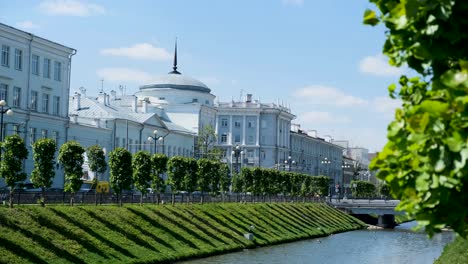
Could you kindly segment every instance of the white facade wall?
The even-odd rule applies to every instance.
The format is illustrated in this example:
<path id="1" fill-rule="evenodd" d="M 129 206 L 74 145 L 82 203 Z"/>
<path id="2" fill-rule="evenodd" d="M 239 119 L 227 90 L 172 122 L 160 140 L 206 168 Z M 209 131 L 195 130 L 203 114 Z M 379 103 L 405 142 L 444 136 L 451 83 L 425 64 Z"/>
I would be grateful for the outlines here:
<path id="1" fill-rule="evenodd" d="M 14 112 L 13 116 L 4 116 L 5 135 L 19 133 L 25 140 L 30 154 L 24 165 L 24 170 L 29 176 L 33 168 L 33 164 L 31 143 L 42 137 L 56 138 L 59 146 L 67 140 L 68 106 L 69 80 L 71 65 L 71 57 L 76 51 L 72 49 L 0 23 L 0 51 L 5 47 L 9 47 L 9 65 L 0 64 L 0 88 L 6 88 L 6 95 L 4 99 Z M 63 175 L 59 169 L 52 185 L 55 187 L 63 185 Z M 21 68 L 17 67 L 16 50 L 21 51 L 21 60 Z M 38 67 L 32 64 L 33 56 L 38 59 Z M 50 62 L 49 66 L 45 68 L 44 59 Z M 33 71 L 33 67 L 39 71 Z M 4 55 L 0 53 L 0 58 Z M 49 76 L 44 73 L 49 72 Z M 49 68 L 49 71 L 44 69 Z"/>

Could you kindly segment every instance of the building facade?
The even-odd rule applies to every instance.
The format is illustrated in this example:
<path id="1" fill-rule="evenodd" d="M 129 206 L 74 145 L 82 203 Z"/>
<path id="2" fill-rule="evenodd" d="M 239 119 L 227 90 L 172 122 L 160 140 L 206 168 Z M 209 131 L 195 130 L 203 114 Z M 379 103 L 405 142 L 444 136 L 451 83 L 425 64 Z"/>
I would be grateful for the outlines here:
<path id="1" fill-rule="evenodd" d="M 71 63 L 72 57 L 76 52 L 76 50 L 0 23 L 0 46 L 1 50 L 0 59 L 0 100 L 5 100 L 7 106 L 13 110 L 13 115 L 4 117 L 3 127 L 4 135 L 17 134 L 21 135 L 25 141 L 30 155 L 24 164 L 24 171 L 29 175 L 33 168 L 32 150 L 31 146 L 37 139 L 46 137 L 55 139 L 59 146 L 68 140 L 68 100 L 70 85 Z M 63 174 L 57 169 L 54 186 L 63 185 Z"/>

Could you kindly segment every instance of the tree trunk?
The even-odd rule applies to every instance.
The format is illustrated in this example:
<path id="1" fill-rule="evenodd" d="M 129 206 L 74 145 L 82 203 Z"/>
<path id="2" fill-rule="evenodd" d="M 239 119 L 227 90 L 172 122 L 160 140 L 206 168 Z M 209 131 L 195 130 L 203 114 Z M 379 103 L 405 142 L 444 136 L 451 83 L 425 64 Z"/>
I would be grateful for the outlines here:
<path id="1" fill-rule="evenodd" d="M 13 208 L 13 198 L 14 188 L 11 188 L 10 186 L 9 201 L 9 208 Z"/>
<path id="2" fill-rule="evenodd" d="M 161 197 L 159 191 L 157 194 L 157 204 L 161 203 Z"/>
<path id="3" fill-rule="evenodd" d="M 74 200 L 75 192 L 73 192 L 71 193 L 70 204 L 72 206 L 74 206 Z"/>
<path id="4" fill-rule="evenodd" d="M 202 205 L 204 202 L 204 193 L 202 190 L 201 195 L 201 200 L 200 201 Z"/>
<path id="5" fill-rule="evenodd" d="M 41 207 L 45 207 L 45 187 L 42 187 L 41 190 L 41 199 L 40 203 Z"/>
<path id="6" fill-rule="evenodd" d="M 122 198 L 122 194 L 121 192 L 118 196 L 119 200 L 119 206 L 122 207 L 123 205 Z"/>
<path id="7" fill-rule="evenodd" d="M 95 206 L 99 205 L 98 204 L 98 193 L 96 188 L 95 190 Z"/>
<path id="8" fill-rule="evenodd" d="M 143 193 L 141 193 L 140 198 L 140 206 L 142 206 L 143 202 Z"/>
<path id="9" fill-rule="evenodd" d="M 172 202 L 171 200 L 173 206 L 175 203 L 175 196 L 174 192 L 170 193 L 172 194 Z M 182 195 L 182 197 L 183 197 L 183 196 Z"/>

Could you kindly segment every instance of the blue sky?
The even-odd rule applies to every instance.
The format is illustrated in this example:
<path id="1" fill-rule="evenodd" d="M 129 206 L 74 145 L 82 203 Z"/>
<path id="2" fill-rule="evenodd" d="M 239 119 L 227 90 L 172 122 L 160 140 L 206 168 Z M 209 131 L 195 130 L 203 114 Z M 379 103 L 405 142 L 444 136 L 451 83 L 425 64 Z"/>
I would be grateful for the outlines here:
<path id="1" fill-rule="evenodd" d="M 150 83 L 154 76 L 165 74 L 171 70 L 174 41 L 178 37 L 179 69 L 182 73 L 201 80 L 207 84 L 221 101 L 238 100 L 241 94 L 251 93 L 263 102 L 281 102 L 291 106 L 293 113 L 297 115 L 295 123 L 300 123 L 303 130 L 317 130 L 320 136 L 330 135 L 335 139 L 347 139 L 352 146 L 362 146 L 378 152 L 386 142 L 386 128 L 399 102 L 388 98 L 386 89 L 404 70 L 389 67 L 380 52 L 384 41 L 384 28 L 365 26 L 361 23 L 364 10 L 373 7 L 365 0 L 330 0 L 326 1 L 310 0 L 295 0 L 167 1 L 31 0 L 17 1 L 2 1 L 0 11 L 0 22 L 13 26 L 76 49 L 78 53 L 73 57 L 71 91 L 77 91 L 80 86 L 86 87 L 88 94 L 96 94 L 100 89 L 103 78 L 105 91 L 116 90 L 119 84 L 126 85 L 127 95 L 137 91 L 139 85 Z"/>

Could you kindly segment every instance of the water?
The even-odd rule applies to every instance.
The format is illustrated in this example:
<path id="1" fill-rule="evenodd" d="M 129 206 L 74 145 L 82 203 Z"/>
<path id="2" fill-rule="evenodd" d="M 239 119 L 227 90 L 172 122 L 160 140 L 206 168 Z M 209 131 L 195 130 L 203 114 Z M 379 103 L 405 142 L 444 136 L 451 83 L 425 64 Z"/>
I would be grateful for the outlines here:
<path id="1" fill-rule="evenodd" d="M 410 229 L 416 225 L 415 221 L 401 225 L 392 230 L 361 230 L 338 234 L 326 237 L 267 247 L 250 250 L 185 262 L 187 264 L 204 264 L 221 263 L 234 264 L 257 263 L 279 264 L 308 263 L 332 263 L 349 264 L 353 263 L 366 264 L 382 263 L 399 264 L 422 264 L 433 263 L 440 255 L 445 245 L 454 239 L 454 235 L 451 231 L 435 235 L 431 240 L 423 233 L 416 233 Z"/>

